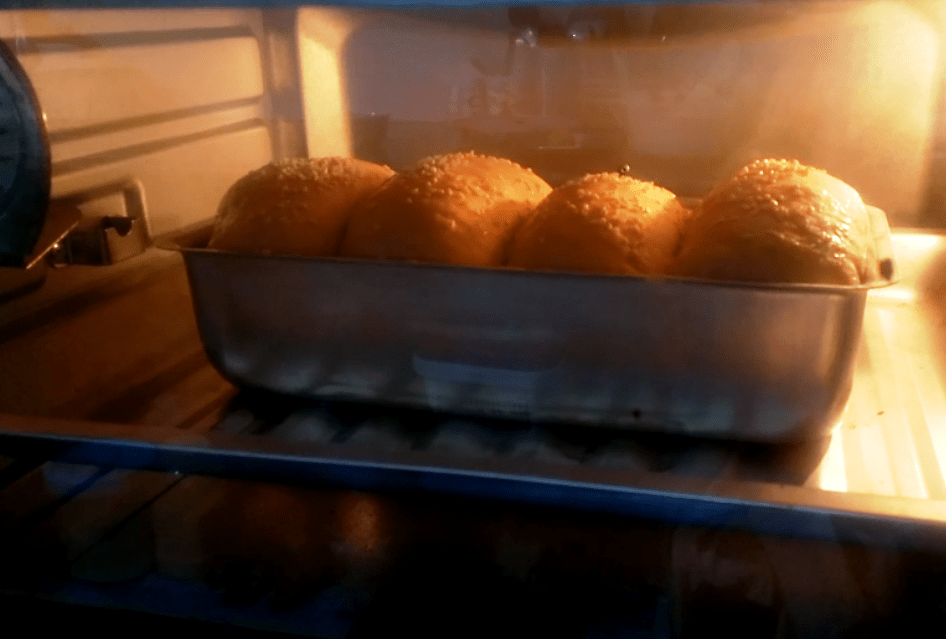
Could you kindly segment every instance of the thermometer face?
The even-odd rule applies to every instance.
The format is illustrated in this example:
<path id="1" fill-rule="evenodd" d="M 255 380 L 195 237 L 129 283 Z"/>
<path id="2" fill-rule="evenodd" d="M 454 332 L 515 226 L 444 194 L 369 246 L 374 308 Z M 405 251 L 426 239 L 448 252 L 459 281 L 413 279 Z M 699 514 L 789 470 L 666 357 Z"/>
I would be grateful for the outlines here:
<path id="1" fill-rule="evenodd" d="M 44 223 L 50 190 L 50 153 L 43 114 L 35 94 L 24 71 L 10 50 L 0 41 L 0 266 L 20 266 L 33 249 Z"/>

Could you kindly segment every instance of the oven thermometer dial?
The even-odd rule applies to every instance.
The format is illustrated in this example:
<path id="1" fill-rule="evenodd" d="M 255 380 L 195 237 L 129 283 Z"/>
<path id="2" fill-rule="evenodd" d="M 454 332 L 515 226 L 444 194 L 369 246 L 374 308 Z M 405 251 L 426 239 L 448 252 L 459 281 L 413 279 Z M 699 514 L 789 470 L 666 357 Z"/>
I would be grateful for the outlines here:
<path id="1" fill-rule="evenodd" d="M 17 59 L 5 44 L 0 40 L 0 266 L 22 266 L 34 247 L 42 229 L 50 196 L 51 172 L 51 161 L 44 116 L 32 86 Z"/>

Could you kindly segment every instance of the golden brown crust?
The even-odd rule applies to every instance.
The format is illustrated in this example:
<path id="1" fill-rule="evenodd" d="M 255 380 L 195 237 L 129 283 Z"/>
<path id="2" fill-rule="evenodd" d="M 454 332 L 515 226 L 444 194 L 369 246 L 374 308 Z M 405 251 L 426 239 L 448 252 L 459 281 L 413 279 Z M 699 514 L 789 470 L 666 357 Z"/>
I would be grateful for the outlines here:
<path id="1" fill-rule="evenodd" d="M 361 198 L 375 191 L 395 173 L 390 168 L 351 158 L 330 157 L 317 159 L 297 158 L 273 162 L 251 172 L 236 182 L 222 199 L 209 247 L 242 252 L 315 256 L 335 256 L 351 208 Z"/>
<path id="2" fill-rule="evenodd" d="M 488 267 L 501 266 L 511 231 L 552 189 L 531 171 L 508 160 L 471 153 L 455 153 L 427 158 L 411 170 L 398 174 L 373 196 L 365 200 L 352 212 L 340 251 L 343 256 L 374 259 L 392 259 Z"/>
<path id="3" fill-rule="evenodd" d="M 556 188 L 536 209 L 517 231 L 510 246 L 508 265 L 520 268 L 622 274 L 664 274 L 670 266 L 672 258 L 678 248 L 687 211 L 672 192 L 650 183 L 613 173 L 589 174 Z"/>
<path id="4" fill-rule="evenodd" d="M 731 178 L 712 191 L 695 214 L 685 233 L 675 272 L 683 276 L 735 281 L 856 285 L 869 277 L 872 253 L 866 210 L 857 193 L 847 185 L 824 172 L 790 160 L 758 160 L 744 167 Z"/>

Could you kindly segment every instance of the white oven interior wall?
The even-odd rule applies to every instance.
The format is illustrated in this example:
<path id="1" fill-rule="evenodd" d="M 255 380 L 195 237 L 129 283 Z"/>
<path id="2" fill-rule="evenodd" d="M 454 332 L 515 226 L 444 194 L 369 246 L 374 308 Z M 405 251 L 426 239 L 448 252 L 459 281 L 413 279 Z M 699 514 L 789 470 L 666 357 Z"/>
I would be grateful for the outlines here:
<path id="1" fill-rule="evenodd" d="M 225 190 L 241 175 L 277 156 L 305 154 L 300 136 L 292 131 L 301 128 L 299 111 L 285 85 L 299 86 L 291 70 L 287 72 L 280 37 L 271 37 L 272 24 L 288 21 L 283 13 L 263 15 L 258 10 L 44 11 L 0 12 L 0 36 L 11 46 L 33 83 L 46 116 L 53 157 L 53 197 L 74 196 L 131 178 L 141 182 L 151 233 L 157 235 L 212 217 Z M 86 215 L 126 215 L 124 197 L 95 198 L 82 206 Z M 294 41 L 291 29 L 285 41 Z"/>

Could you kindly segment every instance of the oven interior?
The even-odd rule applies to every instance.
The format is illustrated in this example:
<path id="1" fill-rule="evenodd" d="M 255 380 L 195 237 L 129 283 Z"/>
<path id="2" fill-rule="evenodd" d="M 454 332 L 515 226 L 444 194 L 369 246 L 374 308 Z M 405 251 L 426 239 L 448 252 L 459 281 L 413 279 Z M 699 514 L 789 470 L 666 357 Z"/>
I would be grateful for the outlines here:
<path id="1" fill-rule="evenodd" d="M 234 632 L 330 636 L 377 636 L 397 627 L 420 635 L 544 632 L 580 636 L 696 636 L 713 627 L 748 636 L 879 636 L 942 621 L 946 483 L 946 207 L 942 53 L 946 23 L 943 2 L 739 3 L 519 7 L 29 10 L 0 12 L 0 36 L 25 68 L 44 111 L 52 155 L 51 217 L 79 214 L 79 229 L 30 269 L 0 268 L 0 523 L 3 607 L 16 619 L 92 619 L 115 632 L 134 625 L 226 624 Z M 349 402 L 310 401 L 232 386 L 210 365 L 197 329 L 188 277 L 179 254 L 154 248 L 153 239 L 212 218 L 224 191 L 241 175 L 277 157 L 350 155 L 403 169 L 429 155 L 468 149 L 509 158 L 532 168 L 554 186 L 583 173 L 620 169 L 693 197 L 758 155 L 794 157 L 842 177 L 888 216 L 900 281 L 868 293 L 851 394 L 844 416 L 825 439 L 773 446 L 457 415 Z M 116 217 L 133 230 L 123 234 L 103 222 Z"/>

